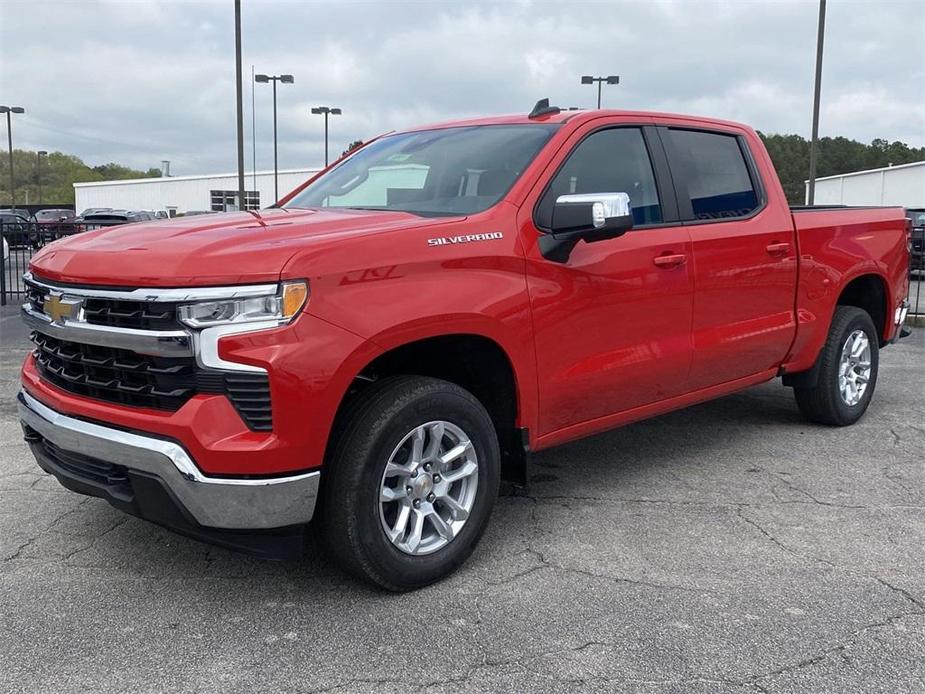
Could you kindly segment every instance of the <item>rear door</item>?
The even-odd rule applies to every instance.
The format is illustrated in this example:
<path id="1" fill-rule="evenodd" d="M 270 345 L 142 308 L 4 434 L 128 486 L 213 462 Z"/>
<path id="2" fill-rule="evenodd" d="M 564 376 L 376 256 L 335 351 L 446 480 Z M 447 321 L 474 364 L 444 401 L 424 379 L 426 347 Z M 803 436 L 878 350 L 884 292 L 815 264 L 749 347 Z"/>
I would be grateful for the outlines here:
<path id="1" fill-rule="evenodd" d="M 743 132 L 667 126 L 658 128 L 666 149 L 678 197 L 679 213 L 691 235 L 693 254 L 694 297 L 692 331 L 693 354 L 689 382 L 691 391 L 760 373 L 780 364 L 788 351 L 796 330 L 794 307 L 797 276 L 797 251 L 790 209 L 781 201 L 769 205 L 767 189 L 760 177 Z"/>
<path id="2" fill-rule="evenodd" d="M 690 358 L 690 326 L 692 306 L 692 280 L 687 260 L 691 251 L 688 230 L 677 222 L 676 206 L 664 156 L 655 128 L 650 125 L 608 124 L 604 119 L 586 124 L 571 136 L 521 208 L 519 218 L 526 246 L 528 285 L 533 316 L 539 384 L 540 436 L 585 423 L 584 431 L 607 427 L 604 421 L 598 427 L 593 421 L 685 392 Z M 628 192 L 634 215 L 634 228 L 621 237 L 591 243 L 579 242 L 565 264 L 543 258 L 538 248 L 538 236 L 547 233 L 555 200 L 566 193 Z"/>

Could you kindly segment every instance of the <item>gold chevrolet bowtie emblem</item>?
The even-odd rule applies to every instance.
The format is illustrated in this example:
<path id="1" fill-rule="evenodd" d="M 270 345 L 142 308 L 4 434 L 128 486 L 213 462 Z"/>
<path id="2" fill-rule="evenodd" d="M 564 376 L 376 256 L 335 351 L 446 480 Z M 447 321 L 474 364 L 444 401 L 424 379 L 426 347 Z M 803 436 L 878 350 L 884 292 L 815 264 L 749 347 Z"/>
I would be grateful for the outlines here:
<path id="1" fill-rule="evenodd" d="M 51 294 L 45 299 L 43 307 L 45 313 L 50 317 L 53 322 L 62 322 L 66 319 L 75 317 L 80 305 L 80 300 L 68 299 L 56 294 Z"/>

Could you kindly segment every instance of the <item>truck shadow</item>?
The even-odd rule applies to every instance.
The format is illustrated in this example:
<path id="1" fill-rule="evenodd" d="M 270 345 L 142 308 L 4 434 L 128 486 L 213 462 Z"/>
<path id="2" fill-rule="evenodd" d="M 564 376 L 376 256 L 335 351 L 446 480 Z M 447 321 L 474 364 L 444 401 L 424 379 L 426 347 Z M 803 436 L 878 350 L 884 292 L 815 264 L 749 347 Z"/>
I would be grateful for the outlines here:
<path id="1" fill-rule="evenodd" d="M 591 484 L 599 497 L 610 498 L 638 495 L 641 489 L 656 496 L 690 465 L 705 465 L 732 441 L 749 437 L 749 448 L 760 458 L 762 441 L 775 439 L 768 430 L 784 427 L 812 427 L 801 418 L 789 391 L 776 384 L 766 384 L 753 389 L 551 449 L 533 456 L 530 495 L 537 498 L 582 497 Z M 293 591 L 340 591 L 346 596 L 382 594 L 348 577 L 333 565 L 314 527 L 306 533 L 304 559 L 292 562 L 271 562 L 203 544 L 132 518 L 122 523 L 122 514 L 95 500 L 93 512 L 118 527 L 94 538 L 89 548 L 70 557 L 66 564 L 113 568 L 140 576 L 190 581 L 189 590 L 209 589 L 209 580 L 233 581 L 237 591 L 259 595 L 262 600 L 275 593 L 289 594 Z M 523 527 L 506 528 L 505 534 L 489 533 L 484 540 L 490 553 L 506 554 L 506 535 L 521 536 L 530 531 L 530 516 L 505 513 L 507 522 L 521 523 Z M 504 497 L 498 503 L 499 511 L 522 502 Z M 750 464 L 750 457 L 737 457 L 743 472 Z M 730 474 L 722 470 L 713 474 Z"/>

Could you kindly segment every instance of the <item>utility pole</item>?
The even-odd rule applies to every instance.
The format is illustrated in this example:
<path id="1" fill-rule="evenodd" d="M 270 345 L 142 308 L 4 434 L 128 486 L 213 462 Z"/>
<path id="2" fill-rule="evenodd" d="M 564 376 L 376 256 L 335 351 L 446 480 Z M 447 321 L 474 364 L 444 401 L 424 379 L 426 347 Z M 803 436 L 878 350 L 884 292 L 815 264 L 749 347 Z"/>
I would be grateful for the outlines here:
<path id="1" fill-rule="evenodd" d="M 236 78 L 236 110 L 237 132 L 237 155 L 238 169 L 237 173 L 238 183 L 238 209 L 243 211 L 246 207 L 245 198 L 244 167 L 243 103 L 242 88 L 242 52 L 241 29 L 241 0 L 235 0 L 234 4 L 235 12 L 235 56 Z"/>
<path id="2" fill-rule="evenodd" d="M 255 74 L 254 65 L 252 65 L 251 93 L 252 97 L 252 186 L 254 191 L 257 191 L 257 181 L 256 177 L 257 173 L 256 150 L 256 121 L 255 108 L 256 104 L 255 95 Z"/>
<path id="3" fill-rule="evenodd" d="M 14 174 L 13 151 L 11 128 L 11 116 L 13 113 L 20 114 L 24 114 L 24 108 L 16 106 L 9 107 L 7 106 L 0 106 L 0 113 L 5 113 L 7 118 L 9 162 L 10 192 L 10 209 L 15 208 L 15 183 Z"/>
<path id="4" fill-rule="evenodd" d="M 310 110 L 312 114 L 323 114 L 325 126 L 324 131 L 324 143 L 325 156 L 324 165 L 326 169 L 329 161 L 328 152 L 328 121 L 329 115 L 342 115 L 342 109 L 335 107 L 321 106 L 319 107 L 314 107 Z"/>
<path id="5" fill-rule="evenodd" d="M 613 75 L 609 76 L 603 77 L 586 76 L 581 76 L 581 84 L 585 85 L 589 85 L 596 82 L 598 87 L 597 102 L 597 109 L 601 109 L 601 99 L 602 85 L 605 83 L 609 85 L 615 85 L 619 84 L 620 77 Z"/>
<path id="6" fill-rule="evenodd" d="M 809 176 L 807 204 L 814 205 L 818 139 L 818 129 L 821 87 L 825 18 L 826 0 L 820 0 L 817 34 L 813 114 L 810 153 Z"/>

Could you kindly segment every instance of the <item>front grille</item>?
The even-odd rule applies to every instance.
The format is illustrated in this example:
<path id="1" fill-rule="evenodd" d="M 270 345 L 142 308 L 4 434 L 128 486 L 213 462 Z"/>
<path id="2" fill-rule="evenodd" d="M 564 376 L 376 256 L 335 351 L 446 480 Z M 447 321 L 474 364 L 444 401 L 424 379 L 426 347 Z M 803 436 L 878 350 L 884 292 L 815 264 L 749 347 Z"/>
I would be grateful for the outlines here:
<path id="1" fill-rule="evenodd" d="M 143 355 L 128 350 L 73 342 L 33 332 L 34 354 L 38 370 L 44 379 L 62 389 L 78 395 L 129 406 L 176 411 L 197 393 L 220 394 L 227 396 L 247 426 L 256 431 L 272 431 L 272 412 L 269 380 L 267 374 L 201 369 L 193 357 L 163 357 Z M 178 302 L 139 301 L 116 296 L 103 298 L 82 295 L 80 287 L 56 286 L 53 291 L 82 297 L 80 320 L 90 324 L 125 330 L 166 331 L 183 329 L 177 318 Z M 37 283 L 26 277 L 25 282 L 26 300 L 35 311 L 44 313 L 49 287 Z"/>
<path id="2" fill-rule="evenodd" d="M 177 304 L 172 302 L 139 301 L 122 299 L 87 297 L 83 299 L 84 320 L 90 324 L 114 327 L 147 330 L 175 330 L 183 327 L 177 319 Z M 26 301 L 39 311 L 44 312 L 44 302 L 47 289 L 26 280 L 25 285 Z M 64 294 L 68 294 L 67 287 L 61 287 L 59 291 Z"/>
<path id="3" fill-rule="evenodd" d="M 31 304 L 38 311 L 44 312 L 44 304 L 45 292 L 39 287 L 25 280 L 25 294 L 26 302 Z"/>
<path id="4" fill-rule="evenodd" d="M 174 330 L 181 327 L 176 318 L 176 303 L 129 301 L 98 298 L 86 298 L 83 303 L 85 319 L 88 323 L 115 327 L 148 330 Z"/>
<path id="5" fill-rule="evenodd" d="M 223 394 L 227 396 L 249 428 L 258 431 L 272 431 L 272 416 L 269 380 L 266 374 L 210 371 L 199 368 L 194 358 L 157 357 L 139 354 L 126 350 L 67 341 L 34 332 L 31 337 L 35 345 L 34 356 L 42 377 L 63 390 L 83 396 L 130 406 L 176 411 L 196 393 Z"/>
<path id="6" fill-rule="evenodd" d="M 194 358 L 169 358 L 140 355 L 127 350 L 70 342 L 33 332 L 36 361 L 44 377 L 61 388 L 77 394 L 123 404 L 159 409 L 176 410 L 194 394 L 194 374 L 196 366 Z"/>

